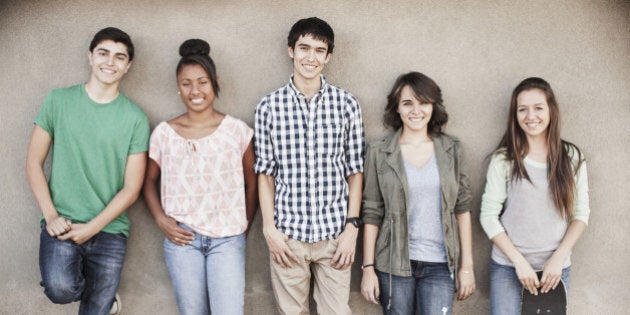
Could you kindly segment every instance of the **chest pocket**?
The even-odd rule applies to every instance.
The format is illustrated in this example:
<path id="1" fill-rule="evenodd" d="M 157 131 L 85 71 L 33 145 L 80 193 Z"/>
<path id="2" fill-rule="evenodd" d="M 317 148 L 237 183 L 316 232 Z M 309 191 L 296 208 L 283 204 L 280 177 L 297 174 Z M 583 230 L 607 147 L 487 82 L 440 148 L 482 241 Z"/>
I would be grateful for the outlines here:
<path id="1" fill-rule="evenodd" d="M 393 168 L 389 164 L 382 162 L 377 169 L 379 180 L 379 187 L 381 191 L 385 207 L 391 211 L 394 216 L 398 216 L 403 212 L 406 202 L 403 186 L 402 179 L 398 176 Z"/>
<path id="2" fill-rule="evenodd" d="M 337 156 L 341 156 L 343 152 L 343 145 L 345 136 L 345 132 L 343 122 L 339 120 L 328 120 L 330 121 L 318 122 L 316 126 L 315 142 L 317 143 L 317 149 L 319 154 L 323 154 Z"/>

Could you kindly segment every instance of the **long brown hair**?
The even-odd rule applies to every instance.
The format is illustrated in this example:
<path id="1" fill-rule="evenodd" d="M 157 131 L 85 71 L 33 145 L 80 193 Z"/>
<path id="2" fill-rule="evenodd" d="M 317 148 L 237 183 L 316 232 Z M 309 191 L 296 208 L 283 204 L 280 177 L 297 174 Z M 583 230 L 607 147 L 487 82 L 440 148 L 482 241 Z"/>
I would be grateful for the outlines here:
<path id="1" fill-rule="evenodd" d="M 576 190 L 575 176 L 583 161 L 582 153 L 575 145 L 560 138 L 560 124 L 558 104 L 552 89 L 548 82 L 540 78 L 531 77 L 524 80 L 517 85 L 512 94 L 509 112 L 507 129 L 497 149 L 504 152 L 508 161 L 512 162 L 511 179 L 516 180 L 526 179 L 531 182 L 523 163 L 523 159 L 529 151 L 529 145 L 525 134 L 518 124 L 517 115 L 517 97 L 521 92 L 534 89 L 542 91 L 545 95 L 549 109 L 550 121 L 546 131 L 546 139 L 548 152 L 547 157 L 547 167 L 549 186 L 556 207 L 564 219 L 569 220 L 575 211 L 574 194 Z M 577 156 L 577 164 L 573 166 L 572 157 Z"/>

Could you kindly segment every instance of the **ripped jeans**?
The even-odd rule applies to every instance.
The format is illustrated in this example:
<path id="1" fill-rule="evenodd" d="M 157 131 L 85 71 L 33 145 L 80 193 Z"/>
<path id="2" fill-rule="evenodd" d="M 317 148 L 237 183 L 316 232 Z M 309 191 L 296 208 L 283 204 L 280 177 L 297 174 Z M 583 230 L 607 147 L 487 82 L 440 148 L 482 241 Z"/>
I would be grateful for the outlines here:
<path id="1" fill-rule="evenodd" d="M 453 303 L 455 288 L 455 283 L 451 273 L 448 268 L 447 263 L 436 263 L 416 261 L 411 261 L 412 276 L 408 277 L 403 277 L 392 275 L 392 289 L 390 286 L 389 278 L 390 274 L 376 270 L 379 281 L 380 295 L 379 300 L 384 314 L 390 315 L 399 314 L 404 315 L 415 314 L 415 311 L 422 315 L 445 314 L 452 314 Z M 388 310 L 390 288 L 392 292 L 391 306 Z"/>

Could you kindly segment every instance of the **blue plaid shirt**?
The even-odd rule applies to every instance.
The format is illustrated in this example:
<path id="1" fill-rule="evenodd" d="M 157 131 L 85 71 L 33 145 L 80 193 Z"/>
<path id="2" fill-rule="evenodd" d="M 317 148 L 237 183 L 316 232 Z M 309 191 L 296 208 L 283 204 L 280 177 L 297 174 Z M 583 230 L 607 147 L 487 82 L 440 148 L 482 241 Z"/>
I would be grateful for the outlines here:
<path id="1" fill-rule="evenodd" d="M 263 98 L 256 107 L 255 122 L 255 148 L 256 156 L 255 173 L 275 176 L 275 201 L 274 218 L 276 227 L 290 238 L 309 243 L 336 238 L 343 229 L 347 213 L 348 199 L 348 190 L 347 177 L 363 171 L 363 163 L 365 140 L 360 106 L 356 98 L 346 91 L 326 83 L 324 76 L 321 76 L 322 89 L 309 100 L 301 94 L 290 80 L 288 84 Z"/>

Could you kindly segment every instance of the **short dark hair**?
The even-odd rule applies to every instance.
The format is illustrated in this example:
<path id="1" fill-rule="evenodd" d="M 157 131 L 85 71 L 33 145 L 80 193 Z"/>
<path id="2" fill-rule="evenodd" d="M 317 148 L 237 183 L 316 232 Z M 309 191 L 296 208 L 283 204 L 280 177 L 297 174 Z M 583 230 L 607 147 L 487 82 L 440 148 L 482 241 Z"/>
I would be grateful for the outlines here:
<path id="1" fill-rule="evenodd" d="M 97 45 L 106 40 L 111 40 L 117 43 L 121 43 L 125 45 L 127 49 L 127 52 L 129 57 L 129 61 L 132 61 L 134 57 L 134 48 L 133 44 L 129 35 L 123 31 L 117 28 L 113 27 L 108 27 L 103 29 L 102 29 L 95 34 L 91 42 L 89 47 L 89 51 L 92 52 Z"/>
<path id="2" fill-rule="evenodd" d="M 328 46 L 327 53 L 330 54 L 333 52 L 334 44 L 334 32 L 330 25 L 326 22 L 316 17 L 311 17 L 309 18 L 301 19 L 294 24 L 291 29 L 288 36 L 288 46 L 294 49 L 296 41 L 302 36 L 311 35 L 315 39 L 325 42 Z"/>
<path id="3" fill-rule="evenodd" d="M 218 84 L 215 64 L 209 55 L 210 51 L 210 45 L 205 41 L 201 39 L 188 39 L 181 44 L 179 50 L 180 57 L 182 57 L 178 63 L 176 69 L 176 75 L 179 75 L 185 65 L 199 65 L 204 69 L 210 79 L 215 96 L 218 97 L 220 88 Z"/>
<path id="4" fill-rule="evenodd" d="M 403 126 L 403 123 L 398 112 L 398 107 L 402 90 L 405 86 L 409 86 L 413 91 L 417 99 L 423 102 L 430 103 L 434 106 L 428 126 L 428 133 L 432 136 L 436 136 L 442 133 L 442 126 L 446 124 L 448 120 L 448 115 L 444 106 L 440 87 L 430 78 L 423 74 L 418 72 L 409 72 L 398 77 L 391 91 L 387 97 L 387 103 L 383 120 L 384 125 L 393 129 L 397 130 Z"/>

